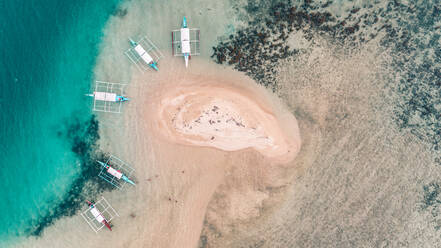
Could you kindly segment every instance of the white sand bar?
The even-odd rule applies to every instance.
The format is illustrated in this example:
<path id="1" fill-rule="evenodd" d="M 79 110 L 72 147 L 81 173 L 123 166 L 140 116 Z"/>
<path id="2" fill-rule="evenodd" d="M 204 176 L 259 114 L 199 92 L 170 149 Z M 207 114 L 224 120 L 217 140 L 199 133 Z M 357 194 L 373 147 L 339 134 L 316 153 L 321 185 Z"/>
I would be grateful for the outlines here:
<path id="1" fill-rule="evenodd" d="M 150 117 L 153 122 L 157 122 L 158 132 L 172 142 L 189 145 L 212 147 L 226 151 L 234 151 L 251 148 L 268 158 L 283 162 L 292 160 L 299 150 L 300 144 L 297 122 L 293 116 L 290 121 L 289 128 L 295 135 L 287 135 L 271 107 L 264 105 L 265 101 L 248 89 L 242 88 L 217 78 L 216 79 L 199 75 L 192 76 L 187 75 L 185 80 L 169 84 L 163 84 L 158 88 L 154 98 L 150 98 L 156 116 Z"/>

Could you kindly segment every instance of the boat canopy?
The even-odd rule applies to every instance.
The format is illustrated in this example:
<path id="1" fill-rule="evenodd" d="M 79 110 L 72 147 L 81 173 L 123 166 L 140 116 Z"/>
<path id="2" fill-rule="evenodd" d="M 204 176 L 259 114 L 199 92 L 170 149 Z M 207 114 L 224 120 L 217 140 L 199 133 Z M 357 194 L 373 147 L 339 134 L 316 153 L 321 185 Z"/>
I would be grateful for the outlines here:
<path id="1" fill-rule="evenodd" d="M 99 92 L 94 92 L 95 99 L 97 100 L 104 101 L 115 102 L 117 98 L 116 99 L 117 95 L 115 93 Z"/>
<path id="2" fill-rule="evenodd" d="M 101 221 L 106 220 L 104 218 L 98 210 L 94 207 L 90 209 L 90 211 L 91 213 L 98 222 L 103 222 Z"/>
<path id="3" fill-rule="evenodd" d="M 190 45 L 190 32 L 189 28 L 182 28 L 180 29 L 181 33 L 181 52 L 184 54 L 190 54 L 191 50 Z"/>
<path id="4" fill-rule="evenodd" d="M 135 49 L 135 50 L 142 59 L 148 64 L 152 62 L 153 62 L 153 58 L 146 52 L 142 46 L 138 44 L 134 49 Z"/>
<path id="5" fill-rule="evenodd" d="M 119 171 L 118 171 L 111 167 L 109 167 L 107 171 L 110 174 L 118 179 L 121 179 L 122 175 L 123 174 Z"/>

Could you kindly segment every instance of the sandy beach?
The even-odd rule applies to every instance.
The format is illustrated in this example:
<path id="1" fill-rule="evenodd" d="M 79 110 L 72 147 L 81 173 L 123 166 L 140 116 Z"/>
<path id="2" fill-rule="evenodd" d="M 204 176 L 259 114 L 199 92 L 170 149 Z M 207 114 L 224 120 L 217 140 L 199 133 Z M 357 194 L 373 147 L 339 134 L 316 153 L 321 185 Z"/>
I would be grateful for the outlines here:
<path id="1" fill-rule="evenodd" d="M 139 73 L 130 84 L 137 86 L 129 88 L 129 94 L 135 99 L 126 117 L 127 133 L 123 136 L 133 141 L 129 154 L 133 158 L 137 168 L 144 166 L 146 182 L 159 197 L 150 199 L 148 205 L 155 205 L 159 208 L 149 209 L 145 224 L 140 228 L 151 234 L 143 237 L 141 242 L 148 247 L 196 247 L 202 228 L 207 206 L 218 187 L 225 183 L 225 178 L 241 175 L 246 177 L 254 174 L 253 180 L 243 180 L 236 182 L 237 188 L 232 187 L 236 194 L 240 194 L 240 200 L 232 204 L 229 218 L 247 219 L 254 216 L 253 212 L 268 196 L 264 193 L 256 199 L 256 188 L 275 184 L 279 180 L 273 176 L 289 162 L 293 160 L 299 150 L 301 142 L 296 120 L 276 98 L 241 74 L 198 59 L 193 60 L 190 68 L 185 69 L 180 59 L 167 58 L 167 67 L 161 68 L 159 73 L 145 75 Z M 260 163 L 254 162 L 261 159 Z"/>
<path id="2" fill-rule="evenodd" d="M 212 147 L 227 151 L 236 151 L 251 148 L 259 152 L 266 157 L 282 162 L 290 162 L 298 152 L 300 147 L 300 137 L 296 120 L 292 117 L 290 122 L 285 125 L 290 127 L 288 131 L 292 135 L 287 135 L 273 111 L 260 100 L 258 95 L 241 86 L 241 77 L 229 80 L 235 80 L 236 86 L 223 77 L 216 77 L 202 74 L 198 75 L 188 74 L 178 81 L 173 81 L 166 76 L 150 89 L 152 93 L 145 96 L 148 113 L 146 110 L 146 121 L 152 122 L 155 130 L 171 142 L 189 145 Z M 160 73 L 176 73 L 174 71 Z M 248 87 L 253 84 L 249 83 Z"/>

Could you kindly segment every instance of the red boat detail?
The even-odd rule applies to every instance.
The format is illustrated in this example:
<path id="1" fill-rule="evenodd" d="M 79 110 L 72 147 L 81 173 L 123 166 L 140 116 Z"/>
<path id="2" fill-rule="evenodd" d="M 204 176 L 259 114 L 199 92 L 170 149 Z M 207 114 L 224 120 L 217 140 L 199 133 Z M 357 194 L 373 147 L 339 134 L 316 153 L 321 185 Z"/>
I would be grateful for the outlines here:
<path id="1" fill-rule="evenodd" d="M 102 222 L 111 232 L 112 230 L 110 224 L 105 220 L 103 220 Z"/>

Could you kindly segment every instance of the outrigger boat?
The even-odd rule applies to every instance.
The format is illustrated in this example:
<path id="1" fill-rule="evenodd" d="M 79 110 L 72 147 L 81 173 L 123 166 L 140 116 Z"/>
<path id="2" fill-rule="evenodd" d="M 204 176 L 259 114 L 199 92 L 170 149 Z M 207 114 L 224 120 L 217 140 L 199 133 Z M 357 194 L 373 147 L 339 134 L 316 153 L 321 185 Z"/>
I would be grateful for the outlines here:
<path id="1" fill-rule="evenodd" d="M 183 56 L 185 61 L 185 66 L 188 67 L 188 62 L 192 55 L 200 55 L 200 45 L 199 47 L 200 39 L 200 33 L 199 29 L 193 29 L 188 28 L 186 17 L 184 15 L 182 22 L 180 30 L 172 30 L 172 50 L 174 56 Z"/>
<path id="2" fill-rule="evenodd" d="M 90 210 L 91 213 L 95 219 L 99 222 L 103 224 L 111 231 L 112 231 L 111 227 L 109 223 L 106 219 L 101 213 L 95 206 L 92 202 L 88 201 L 85 201 L 88 203 Z"/>
<path id="3" fill-rule="evenodd" d="M 96 233 L 100 230 L 106 226 L 111 232 L 112 230 L 110 223 L 116 216 L 119 216 L 117 212 L 113 208 L 107 201 L 103 196 L 101 199 L 93 203 L 89 201 L 86 201 L 89 207 L 80 214 L 95 233 Z"/>
<path id="4" fill-rule="evenodd" d="M 121 180 L 121 179 L 128 183 L 135 185 L 135 183 L 131 180 L 119 170 L 117 170 L 113 168 L 106 163 L 100 161 L 96 161 L 107 170 L 107 174 L 108 173 L 114 177 Z"/>
<path id="5" fill-rule="evenodd" d="M 93 109 L 94 111 L 110 113 L 121 113 L 123 102 L 126 102 L 130 100 L 125 94 L 124 87 L 125 89 L 126 84 L 105 82 L 101 81 L 96 81 L 94 89 L 92 94 L 85 94 L 93 98 Z"/>
<path id="6" fill-rule="evenodd" d="M 141 45 L 129 38 L 130 43 L 133 48 L 142 60 L 152 68 L 156 70 L 157 71 L 159 71 L 157 64 L 149 54 Z"/>
<path id="7" fill-rule="evenodd" d="M 135 66 L 142 72 L 148 71 L 151 67 L 158 72 L 158 63 L 160 59 L 164 57 L 163 55 L 153 42 L 146 36 L 143 36 L 141 39 L 137 40 L 129 38 L 130 44 L 130 48 L 125 51 L 124 53 Z"/>

